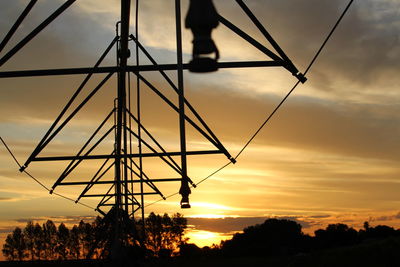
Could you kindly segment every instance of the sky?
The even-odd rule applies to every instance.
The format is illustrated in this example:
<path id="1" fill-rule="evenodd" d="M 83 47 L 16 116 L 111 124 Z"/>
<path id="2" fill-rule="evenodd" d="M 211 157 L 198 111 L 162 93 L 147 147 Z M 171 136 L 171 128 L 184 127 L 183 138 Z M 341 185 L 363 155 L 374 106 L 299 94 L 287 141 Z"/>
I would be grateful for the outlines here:
<path id="1" fill-rule="evenodd" d="M 307 234 L 330 223 L 344 223 L 359 229 L 366 220 L 372 225 L 384 224 L 400 228 L 400 166 L 400 78 L 398 74 L 400 65 L 400 0 L 365 1 L 355 1 L 307 76 L 308 82 L 298 87 L 273 118 L 240 156 L 237 163 L 229 166 L 191 191 L 191 210 L 181 210 L 179 206 L 180 197 L 176 196 L 147 207 L 146 213 L 182 213 L 189 218 L 191 240 L 202 246 L 216 243 L 249 225 L 260 223 L 271 217 L 291 219 L 299 222 Z M 185 95 L 232 155 L 236 155 L 254 132 L 295 83 L 295 78 L 283 68 L 224 69 L 208 74 L 184 73 Z M 79 0 L 2 67 L 0 71 L 32 69 L 86 67 L 93 65 L 115 35 L 115 24 L 119 16 L 119 1 Z M 0 134 L 21 162 L 25 161 L 84 77 L 80 76 L 0 79 Z M 301 72 L 305 69 L 348 2 L 343 0 L 299 0 L 293 1 L 271 0 L 247 0 L 246 3 Z M 49 194 L 28 177 L 21 173 L 4 147 L 0 151 L 0 239 L 16 226 L 25 224 L 26 220 L 42 221 L 46 219 L 77 221 L 81 218 L 92 218 L 98 214 L 94 211 Z M 147 0 L 139 3 L 139 40 L 159 63 L 175 63 L 174 0 Z M 116 82 L 113 76 L 93 99 L 45 150 L 43 155 L 74 154 L 112 108 Z M 177 115 L 142 85 L 142 106 L 143 122 L 169 151 L 179 148 Z M 265 55 L 255 49 L 220 24 L 212 33 L 221 55 L 220 61 L 269 60 Z M 218 12 L 264 45 L 270 46 L 234 1 L 214 0 Z M 64 1 L 40 0 L 1 55 L 19 41 Z M 211 156 L 194 156 L 189 158 L 189 176 L 197 183 L 228 161 L 223 155 Z M 28 1 L 2 0 L 0 4 L 0 39 L 5 35 Z M 62 163 L 32 163 L 27 169 L 49 187 L 66 166 Z M 159 160 L 146 160 L 145 166 L 151 176 L 172 176 Z M 146 77 L 176 103 L 176 96 L 157 73 L 145 73 Z M 188 149 L 213 148 L 188 126 Z M 184 63 L 191 59 L 191 32 L 185 29 L 183 33 Z M 74 179 L 92 174 L 99 161 L 81 166 Z M 179 190 L 179 183 L 159 186 L 166 196 Z M 76 198 L 80 188 L 59 188 L 57 192 Z M 115 64 L 114 49 L 102 64 L 108 66 Z M 96 75 L 83 95 L 105 76 Z M 113 140 L 107 140 L 99 151 L 109 151 Z M 182 1 L 183 18 L 189 1 Z M 147 197 L 146 204 L 154 203 L 158 198 Z M 141 53 L 141 64 L 149 64 Z M 84 200 L 87 204 L 96 205 L 96 201 Z M 136 64 L 133 55 L 128 63 Z M 167 72 L 176 81 L 175 73 Z"/>

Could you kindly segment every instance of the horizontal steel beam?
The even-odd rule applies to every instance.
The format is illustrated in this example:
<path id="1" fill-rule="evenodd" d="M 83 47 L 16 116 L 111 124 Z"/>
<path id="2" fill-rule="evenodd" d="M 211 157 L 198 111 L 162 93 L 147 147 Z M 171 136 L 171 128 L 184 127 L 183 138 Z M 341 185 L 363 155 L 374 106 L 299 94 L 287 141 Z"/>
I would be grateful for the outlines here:
<path id="1" fill-rule="evenodd" d="M 117 182 L 115 181 L 108 180 L 110 181 L 106 181 L 80 182 L 63 182 L 59 184 L 59 186 L 66 185 L 80 185 L 99 184 L 113 184 Z M 162 178 L 158 179 L 153 179 L 145 180 L 142 182 L 166 182 L 177 181 L 181 181 L 182 178 L 167 178 L 163 179 Z M 133 180 L 131 181 L 121 181 L 122 184 L 126 183 L 130 184 L 131 183 L 140 183 L 141 181 L 142 180 Z"/>
<path id="2" fill-rule="evenodd" d="M 181 156 L 183 152 L 167 152 L 165 153 L 146 153 L 138 154 L 140 153 L 130 154 L 124 154 L 119 156 L 115 155 L 91 155 L 83 156 L 85 155 L 77 156 L 64 156 L 44 157 L 37 157 L 32 160 L 33 161 L 55 161 L 74 160 L 97 159 L 114 159 L 118 157 L 123 158 L 149 157 L 172 156 Z M 189 155 L 198 155 L 215 154 L 219 154 L 223 153 L 222 151 L 218 150 L 211 150 L 207 151 L 188 151 L 184 154 Z"/>
<path id="3" fill-rule="evenodd" d="M 109 67 L 87 68 L 79 68 L 57 69 L 30 70 L 14 71 L 6 71 L 0 72 L 0 78 L 32 77 L 41 76 L 73 75 L 79 74 L 100 73 L 113 73 L 119 71 L 119 67 L 115 66 L 107 66 Z M 231 68 L 239 68 L 262 67 L 275 67 L 284 66 L 285 62 L 283 61 L 278 60 L 274 61 L 254 61 L 232 62 L 218 62 L 218 69 Z M 161 64 L 159 65 L 151 65 L 131 66 L 127 66 L 127 71 L 133 72 L 152 71 L 160 71 L 177 70 L 177 64 Z M 189 68 L 189 64 L 183 64 L 183 69 L 187 70 Z"/>
<path id="4" fill-rule="evenodd" d="M 122 194 L 119 195 L 123 196 L 128 196 L 145 195 L 159 195 L 159 193 L 157 192 L 145 192 L 141 193 L 136 193 Z M 88 195 L 84 195 L 81 197 L 114 197 L 118 195 L 116 194 L 92 194 Z"/>
<path id="5" fill-rule="evenodd" d="M 103 203 L 105 204 L 100 204 L 96 207 L 114 206 L 115 206 L 115 204 L 107 203 Z M 136 203 L 133 203 L 135 205 L 139 207 L 140 207 L 140 205 Z M 132 205 L 132 203 L 131 203 L 128 205 Z M 135 210 L 136 212 L 139 208 Z"/>

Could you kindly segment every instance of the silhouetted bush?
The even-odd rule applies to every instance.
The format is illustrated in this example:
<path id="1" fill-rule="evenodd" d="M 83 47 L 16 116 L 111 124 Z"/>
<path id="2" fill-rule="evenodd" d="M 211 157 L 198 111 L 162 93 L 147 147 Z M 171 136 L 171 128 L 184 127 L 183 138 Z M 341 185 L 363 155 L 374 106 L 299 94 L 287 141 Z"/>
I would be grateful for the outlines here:
<path id="1" fill-rule="evenodd" d="M 303 234 L 300 225 L 294 221 L 275 219 L 268 219 L 262 224 L 248 227 L 244 229 L 242 233 L 235 234 L 231 240 L 223 241 L 219 249 L 219 254 L 229 256 L 239 257 L 240 256 L 252 256 L 279 257 L 283 259 L 288 256 L 294 256 L 295 262 L 298 264 L 308 258 L 310 253 L 330 249 L 355 246 L 372 239 L 383 239 L 393 237 L 400 236 L 399 232 L 400 231 L 388 226 L 379 225 L 375 227 L 370 227 L 368 223 L 364 223 L 364 228 L 358 231 L 345 224 L 338 223 L 329 225 L 324 229 L 315 230 L 315 236 L 311 236 Z"/>
<path id="2" fill-rule="evenodd" d="M 329 224 L 325 230 L 321 229 L 315 231 L 315 238 L 318 248 L 329 248 L 333 247 L 342 246 L 352 245 L 358 243 L 358 234 L 355 229 L 351 228 L 344 224 L 339 223 L 337 224 Z"/>
<path id="3" fill-rule="evenodd" d="M 262 224 L 248 227 L 244 229 L 243 233 L 238 233 L 234 235 L 232 239 L 221 243 L 221 248 L 223 252 L 229 255 L 290 255 L 296 253 L 301 250 L 302 244 L 304 241 L 304 235 L 301 230 L 301 225 L 293 221 L 282 219 L 268 219 Z"/>
<path id="4" fill-rule="evenodd" d="M 196 244 L 188 243 L 187 243 L 185 244 L 180 245 L 179 255 L 183 257 L 190 258 L 195 258 L 203 255 L 201 247 L 200 249 Z"/>

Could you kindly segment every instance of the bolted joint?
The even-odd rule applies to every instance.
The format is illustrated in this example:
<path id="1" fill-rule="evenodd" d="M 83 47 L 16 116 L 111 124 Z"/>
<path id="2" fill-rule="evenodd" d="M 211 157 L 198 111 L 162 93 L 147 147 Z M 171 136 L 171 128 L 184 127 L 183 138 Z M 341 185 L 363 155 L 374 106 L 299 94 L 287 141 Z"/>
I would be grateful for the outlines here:
<path id="1" fill-rule="evenodd" d="M 303 75 L 305 74 L 303 74 L 299 72 L 300 73 L 293 74 L 293 76 L 295 76 L 303 85 L 307 80 L 307 78 Z"/>
<path id="2" fill-rule="evenodd" d="M 127 57 L 125 58 L 130 58 L 131 54 L 130 50 L 128 48 L 127 51 L 125 54 L 121 52 L 123 51 L 119 50 L 118 51 L 118 57 L 120 58 Z"/>

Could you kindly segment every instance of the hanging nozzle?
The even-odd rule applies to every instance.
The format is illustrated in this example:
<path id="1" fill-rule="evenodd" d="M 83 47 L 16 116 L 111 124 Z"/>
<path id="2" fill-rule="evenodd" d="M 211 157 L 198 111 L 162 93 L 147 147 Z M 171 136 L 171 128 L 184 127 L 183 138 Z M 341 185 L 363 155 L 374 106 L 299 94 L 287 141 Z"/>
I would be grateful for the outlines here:
<path id="1" fill-rule="evenodd" d="M 212 0 L 190 0 L 189 9 L 185 21 L 185 27 L 190 28 L 193 34 L 193 50 L 192 52 L 193 58 L 189 63 L 189 71 L 199 73 L 216 71 L 218 69 L 217 62 L 219 58 L 219 52 L 214 42 L 211 37 L 211 31 L 219 25 L 218 14 L 213 4 Z M 209 57 L 208 55 L 212 54 L 215 53 L 215 58 Z"/>
<path id="2" fill-rule="evenodd" d="M 182 195 L 182 198 L 180 204 L 182 209 L 186 209 L 191 208 L 189 201 L 189 195 L 191 192 L 191 191 L 187 183 L 185 184 L 186 183 L 182 184 L 180 189 L 178 193 Z"/>

